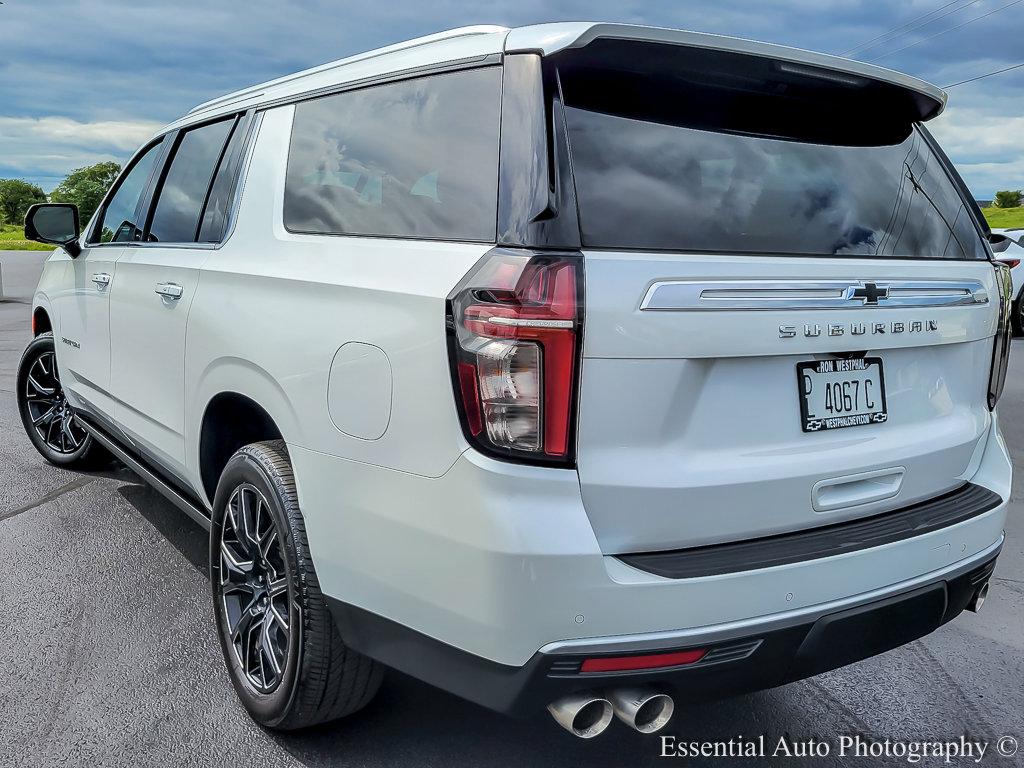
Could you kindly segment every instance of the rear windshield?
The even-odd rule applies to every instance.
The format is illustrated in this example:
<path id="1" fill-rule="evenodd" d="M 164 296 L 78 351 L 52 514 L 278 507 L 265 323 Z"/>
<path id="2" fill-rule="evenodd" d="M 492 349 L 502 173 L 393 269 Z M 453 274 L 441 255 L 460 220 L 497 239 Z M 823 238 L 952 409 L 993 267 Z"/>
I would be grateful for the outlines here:
<path id="1" fill-rule="evenodd" d="M 877 95 L 877 111 L 866 110 L 867 94 L 854 83 L 833 85 L 827 94 L 792 82 L 765 82 L 752 75 L 729 82 L 698 81 L 684 72 L 666 73 L 663 61 L 660 72 L 566 66 L 560 70 L 584 246 L 609 248 L 777 254 L 971 259 L 988 258 L 976 226 L 955 185 L 913 121 L 893 119 L 883 92 Z"/>

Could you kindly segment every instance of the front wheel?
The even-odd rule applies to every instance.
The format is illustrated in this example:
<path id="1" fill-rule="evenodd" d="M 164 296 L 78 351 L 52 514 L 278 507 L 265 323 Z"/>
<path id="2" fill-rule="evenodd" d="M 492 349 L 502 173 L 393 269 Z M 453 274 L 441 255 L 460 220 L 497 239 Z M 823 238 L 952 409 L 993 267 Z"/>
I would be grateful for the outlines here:
<path id="1" fill-rule="evenodd" d="M 289 456 L 283 441 L 268 441 L 244 446 L 229 460 L 218 485 L 213 508 L 210 554 L 211 579 L 218 634 L 232 683 L 249 714 L 262 725 L 285 730 L 301 728 L 342 717 L 361 709 L 374 697 L 383 676 L 379 665 L 344 645 L 323 597 L 309 551 Z"/>
<path id="2" fill-rule="evenodd" d="M 20 413 L 27 435 L 38 452 L 50 463 L 67 468 L 82 469 L 92 467 L 110 460 L 110 456 L 80 424 L 66 398 L 61 382 L 52 333 L 43 333 L 30 343 L 22 356 L 17 377 L 17 397 Z"/>

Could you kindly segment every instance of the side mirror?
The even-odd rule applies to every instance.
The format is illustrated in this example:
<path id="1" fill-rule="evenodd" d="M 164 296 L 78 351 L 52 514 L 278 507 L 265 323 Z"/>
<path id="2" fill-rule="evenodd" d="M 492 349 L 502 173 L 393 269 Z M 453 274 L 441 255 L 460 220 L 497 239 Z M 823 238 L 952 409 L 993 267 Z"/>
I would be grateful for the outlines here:
<path id="1" fill-rule="evenodd" d="M 989 233 L 988 238 L 993 253 L 1001 253 L 1006 251 L 1015 240 L 1003 234 Z"/>
<path id="2" fill-rule="evenodd" d="M 75 259 L 82 251 L 78 241 L 80 234 L 79 216 L 77 206 L 70 204 L 37 204 L 30 207 L 25 216 L 25 237 L 30 240 L 62 247 Z"/>

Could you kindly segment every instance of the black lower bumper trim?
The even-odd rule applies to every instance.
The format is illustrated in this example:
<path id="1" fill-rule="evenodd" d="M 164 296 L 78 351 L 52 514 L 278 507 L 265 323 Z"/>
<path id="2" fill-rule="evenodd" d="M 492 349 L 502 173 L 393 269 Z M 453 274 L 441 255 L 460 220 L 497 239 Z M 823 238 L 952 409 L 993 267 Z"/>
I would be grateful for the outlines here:
<path id="1" fill-rule="evenodd" d="M 897 510 L 865 518 L 761 538 L 676 550 L 619 555 L 618 559 L 635 568 L 662 577 L 677 579 L 716 575 L 771 567 L 823 558 L 879 546 L 918 536 L 960 523 L 995 509 L 1003 502 L 999 495 L 981 486 L 968 483 L 944 495 Z"/>
<path id="2" fill-rule="evenodd" d="M 774 625 L 768 630 L 709 643 L 644 649 L 645 654 L 676 651 L 697 647 L 709 648 L 701 663 L 667 669 L 609 673 L 581 673 L 583 659 L 598 657 L 600 653 L 537 653 L 522 667 L 502 665 L 468 653 L 365 610 L 327 598 L 344 641 L 354 649 L 389 666 L 466 699 L 507 714 L 525 716 L 541 711 L 546 704 L 572 692 L 643 683 L 672 690 L 680 702 L 707 700 L 778 686 L 873 656 L 919 638 L 959 615 L 993 572 L 998 552 L 984 562 L 896 595 L 829 614 L 795 619 L 792 624 Z"/>

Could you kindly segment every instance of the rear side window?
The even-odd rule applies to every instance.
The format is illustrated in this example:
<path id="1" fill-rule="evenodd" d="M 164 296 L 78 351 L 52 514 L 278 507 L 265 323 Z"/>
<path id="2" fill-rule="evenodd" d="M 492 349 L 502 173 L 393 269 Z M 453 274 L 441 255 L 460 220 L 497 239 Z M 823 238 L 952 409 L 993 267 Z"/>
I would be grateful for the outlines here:
<path id="1" fill-rule="evenodd" d="M 673 65 L 662 59 L 658 72 L 644 72 L 636 63 L 627 70 L 568 66 L 561 73 L 583 242 L 590 247 L 741 253 L 970 259 L 987 257 L 974 221 L 944 167 L 910 119 L 900 121 L 898 108 L 887 108 L 885 92 L 872 97 L 869 85 L 846 84 L 811 87 L 785 71 L 738 73 L 731 62 L 725 74 L 665 71 Z"/>
<path id="2" fill-rule="evenodd" d="M 144 214 L 137 215 L 140 199 L 145 190 L 156 161 L 159 157 L 162 144 L 162 139 L 145 150 L 135 162 L 120 179 L 114 192 L 107 203 L 94 231 L 93 242 L 129 242 L 141 239 Z"/>
<path id="3" fill-rule="evenodd" d="M 159 190 L 146 239 L 153 242 L 196 242 L 202 212 L 212 184 L 214 173 L 220 161 L 229 136 L 235 124 L 235 117 L 183 132 Z"/>
<path id="4" fill-rule="evenodd" d="M 219 242 L 224 239 L 228 225 L 229 211 L 234 195 L 242 157 L 243 146 L 248 121 L 241 119 L 234 128 L 225 149 L 209 194 L 200 229 L 198 241 L 204 243 Z"/>
<path id="5" fill-rule="evenodd" d="M 284 223 L 289 232 L 341 234 L 478 241 L 495 240 L 498 169 L 498 143 L 501 71 L 497 66 L 424 77 L 357 90 L 300 103 L 295 108 L 284 199 Z"/>

